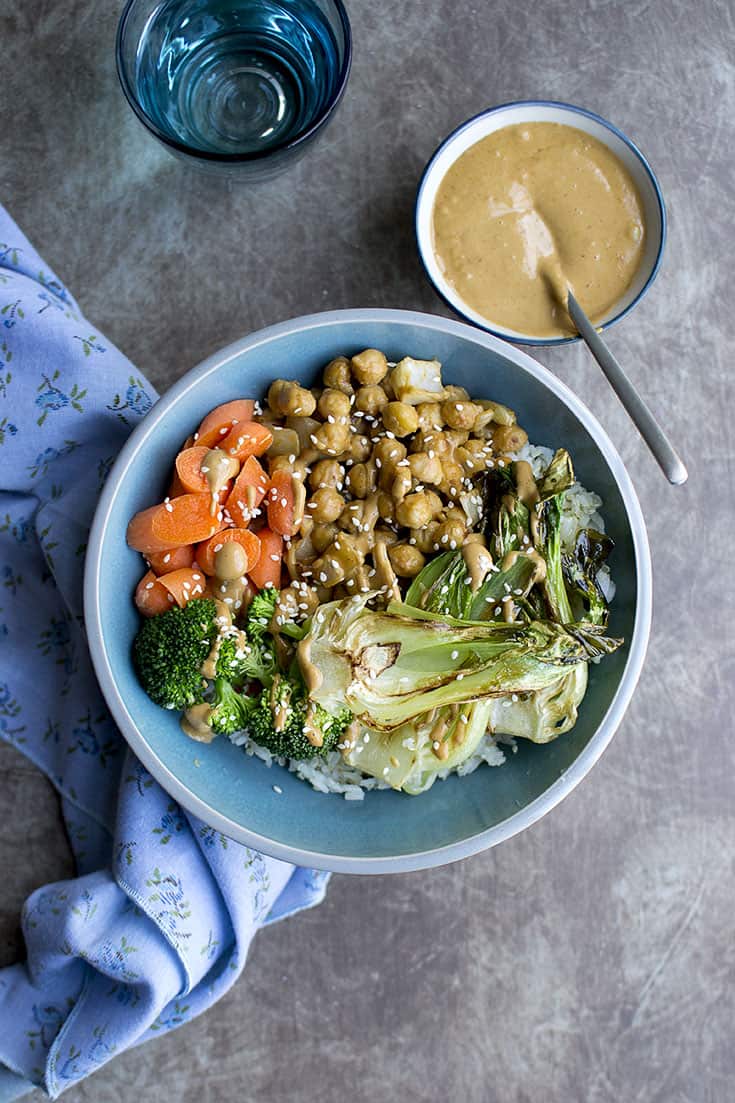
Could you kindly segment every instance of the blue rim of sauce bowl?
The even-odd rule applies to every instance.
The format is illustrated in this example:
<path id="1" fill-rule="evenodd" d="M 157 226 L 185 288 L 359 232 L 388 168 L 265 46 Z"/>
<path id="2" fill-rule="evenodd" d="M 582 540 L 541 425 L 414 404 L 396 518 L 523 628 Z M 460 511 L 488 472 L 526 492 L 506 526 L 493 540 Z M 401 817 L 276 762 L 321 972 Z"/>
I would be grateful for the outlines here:
<path id="1" fill-rule="evenodd" d="M 620 129 L 598 114 L 587 109 L 561 101 L 541 100 L 519 100 L 501 104 L 478 113 L 455 128 L 437 147 L 428 162 L 421 176 L 414 209 L 414 228 L 419 256 L 427 278 L 437 294 L 454 313 L 468 323 L 497 337 L 515 344 L 538 347 L 547 347 L 571 344 L 581 340 L 580 336 L 558 337 L 536 337 L 494 327 L 490 320 L 485 324 L 461 310 L 461 297 L 457 296 L 457 302 L 453 301 L 437 283 L 430 271 L 426 259 L 427 252 L 433 254 L 431 242 L 425 242 L 419 228 L 419 219 L 428 178 L 435 163 L 444 150 L 460 135 L 477 124 L 480 120 L 521 107 L 555 108 L 581 116 L 599 124 L 616 136 L 625 144 L 639 161 L 653 188 L 660 216 L 660 232 L 657 254 L 648 278 L 634 300 L 612 318 L 600 324 L 599 329 L 605 331 L 623 319 L 638 305 L 653 283 L 660 269 L 667 236 L 667 217 L 662 191 L 655 173 L 638 146 Z"/>

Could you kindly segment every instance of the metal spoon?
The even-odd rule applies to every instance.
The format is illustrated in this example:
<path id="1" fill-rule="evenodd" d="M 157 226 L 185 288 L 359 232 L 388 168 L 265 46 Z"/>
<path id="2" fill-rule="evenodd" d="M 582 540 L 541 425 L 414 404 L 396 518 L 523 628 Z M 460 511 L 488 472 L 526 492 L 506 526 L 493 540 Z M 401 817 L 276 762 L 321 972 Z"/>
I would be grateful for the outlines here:
<path id="1" fill-rule="evenodd" d="M 688 477 L 688 472 L 666 435 L 608 347 L 602 339 L 570 290 L 568 289 L 567 310 L 578 331 L 598 363 L 670 483 L 677 485 L 685 483 Z"/>

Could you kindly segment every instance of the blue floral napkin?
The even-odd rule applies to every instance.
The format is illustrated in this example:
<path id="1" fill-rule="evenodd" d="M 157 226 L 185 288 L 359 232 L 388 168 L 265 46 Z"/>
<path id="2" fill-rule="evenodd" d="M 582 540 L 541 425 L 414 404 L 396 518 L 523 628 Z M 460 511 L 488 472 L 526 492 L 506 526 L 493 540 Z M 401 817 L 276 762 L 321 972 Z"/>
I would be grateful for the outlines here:
<path id="1" fill-rule="evenodd" d="M 82 578 L 87 531 L 102 484 L 124 439 L 157 397 L 145 378 L 84 319 L 74 301 L 0 206 L 0 735 L 46 772 L 61 796 L 63 814 L 79 876 L 38 889 L 28 899 L 21 915 L 28 960 L 0 971 L 0 1102 L 40 1085 L 54 1097 L 125 1049 L 177 1027 L 213 1004 L 239 977 L 255 930 L 323 900 L 328 875 L 273 860 L 233 842 L 180 809 L 126 748 L 99 693 L 86 647 L 82 617 Z"/>

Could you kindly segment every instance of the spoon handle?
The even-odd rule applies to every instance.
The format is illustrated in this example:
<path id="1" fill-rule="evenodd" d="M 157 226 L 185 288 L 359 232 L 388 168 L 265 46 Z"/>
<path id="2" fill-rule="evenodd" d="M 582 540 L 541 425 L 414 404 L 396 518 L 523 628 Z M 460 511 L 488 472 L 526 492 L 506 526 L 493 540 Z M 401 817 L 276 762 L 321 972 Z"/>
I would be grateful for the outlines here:
<path id="1" fill-rule="evenodd" d="M 577 301 L 569 290 L 567 309 L 579 333 L 586 343 L 670 483 L 677 485 L 683 484 L 688 478 L 687 470 L 668 438 L 608 347 L 602 339 Z"/>

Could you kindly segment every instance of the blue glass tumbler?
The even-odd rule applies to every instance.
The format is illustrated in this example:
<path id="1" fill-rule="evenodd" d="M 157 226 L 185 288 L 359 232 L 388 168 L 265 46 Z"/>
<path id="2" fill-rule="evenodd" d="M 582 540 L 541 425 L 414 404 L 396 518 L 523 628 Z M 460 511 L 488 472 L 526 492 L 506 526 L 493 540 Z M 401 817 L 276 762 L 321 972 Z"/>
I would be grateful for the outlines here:
<path id="1" fill-rule="evenodd" d="M 172 153 L 216 172 L 253 179 L 268 178 L 294 162 L 331 118 L 345 90 L 351 62 L 351 37 L 349 21 L 342 0 L 128 0 L 120 20 L 117 36 L 117 68 L 124 93 L 142 124 Z"/>

